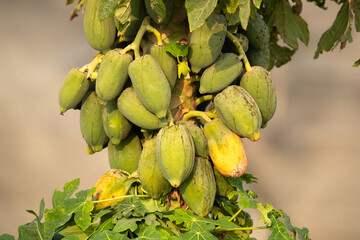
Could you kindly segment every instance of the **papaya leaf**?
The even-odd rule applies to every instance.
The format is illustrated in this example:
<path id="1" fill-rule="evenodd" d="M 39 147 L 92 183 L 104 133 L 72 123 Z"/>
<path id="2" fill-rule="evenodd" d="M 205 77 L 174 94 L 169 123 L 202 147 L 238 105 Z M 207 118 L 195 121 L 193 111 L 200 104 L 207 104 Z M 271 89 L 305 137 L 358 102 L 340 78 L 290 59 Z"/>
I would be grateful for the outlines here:
<path id="1" fill-rule="evenodd" d="M 360 59 L 358 59 L 353 65 L 353 67 L 357 67 L 360 66 Z"/>
<path id="2" fill-rule="evenodd" d="M 259 203 L 256 203 L 256 207 L 257 207 L 261 214 L 261 217 L 257 220 L 264 222 L 267 226 L 271 226 L 272 222 L 268 215 L 274 208 L 272 204 L 270 203 L 268 203 L 264 206 L 261 202 L 257 202 Z"/>
<path id="3" fill-rule="evenodd" d="M 206 231 L 191 229 L 191 230 L 180 236 L 178 239 L 183 240 L 195 239 L 198 240 L 218 240 L 218 238 L 214 236 L 214 235 L 207 231 Z"/>
<path id="4" fill-rule="evenodd" d="M 253 0 L 253 3 L 257 9 L 259 9 L 261 5 L 262 1 L 263 0 Z"/>
<path id="5" fill-rule="evenodd" d="M 15 240 L 15 237 L 9 234 L 4 234 L 0 235 L 0 240 Z"/>
<path id="6" fill-rule="evenodd" d="M 272 225 L 270 228 L 270 229 L 272 232 L 268 239 L 271 240 L 293 240 L 293 237 L 288 233 L 284 224 L 279 220 L 277 220 L 273 215 L 271 221 L 272 221 Z"/>
<path id="7" fill-rule="evenodd" d="M 94 234 L 91 240 L 129 240 L 129 239 L 126 235 L 122 234 L 112 231 L 108 231 L 107 229 L 106 231 L 102 231 L 104 232 Z"/>
<path id="8" fill-rule="evenodd" d="M 105 231 L 107 230 L 111 230 L 113 229 L 115 224 L 114 225 L 113 220 L 114 219 L 110 218 L 106 220 L 102 223 L 100 225 L 96 230 L 96 233 L 100 233 Z"/>
<path id="9" fill-rule="evenodd" d="M 73 226 L 69 226 L 59 232 L 62 236 L 68 237 L 73 236 L 77 237 L 80 240 L 84 240 L 89 238 L 93 232 L 93 229 L 91 228 L 87 229 L 89 230 L 83 231 L 79 226 L 75 225 L 71 225 Z"/>
<path id="10" fill-rule="evenodd" d="M 67 236 L 61 239 L 64 240 L 84 240 L 88 238 L 81 238 L 77 236 L 75 236 L 69 235 L 71 236 Z"/>
<path id="11" fill-rule="evenodd" d="M 152 225 L 147 227 L 146 227 L 144 231 L 140 234 L 139 235 L 136 239 L 140 239 L 155 240 L 161 240 L 162 238 L 161 234 L 156 230 L 156 225 Z"/>
<path id="12" fill-rule="evenodd" d="M 129 229 L 130 230 L 133 232 L 138 228 L 137 221 L 140 221 L 144 219 L 142 218 L 123 218 L 119 220 L 118 220 L 116 224 L 113 229 L 113 231 L 118 232 L 123 232 Z"/>
<path id="13" fill-rule="evenodd" d="M 179 63 L 178 66 L 178 78 L 182 77 L 181 76 L 181 75 L 186 76 L 187 74 L 190 70 L 189 65 L 188 67 L 188 63 L 187 61 L 183 61 Z"/>
<path id="14" fill-rule="evenodd" d="M 78 178 L 66 183 L 65 184 L 63 188 L 64 191 L 63 192 L 59 191 L 61 190 L 55 189 L 52 200 L 53 208 L 55 208 L 63 203 L 63 202 L 71 197 L 79 187 L 80 181 L 80 179 Z"/>
<path id="15" fill-rule="evenodd" d="M 19 239 L 22 240 L 40 240 L 44 239 L 40 236 L 40 234 L 37 221 L 36 219 L 31 222 L 23 225 L 18 228 Z"/>
<path id="16" fill-rule="evenodd" d="M 201 26 L 214 10 L 217 4 L 217 0 L 186 0 L 185 3 L 185 7 L 187 11 L 188 15 L 188 19 L 190 32 L 194 31 L 196 29 Z"/>
<path id="17" fill-rule="evenodd" d="M 75 2 L 75 0 L 66 0 L 66 5 L 69 5 Z"/>
<path id="18" fill-rule="evenodd" d="M 145 219 L 145 224 L 150 226 L 151 225 L 160 225 L 160 223 L 156 220 L 157 218 L 155 214 L 150 214 L 146 215 L 144 219 Z"/>
<path id="19" fill-rule="evenodd" d="M 244 30 L 246 30 L 248 24 L 251 11 L 251 0 L 238 0 L 239 2 L 239 16 L 241 25 Z"/>
<path id="20" fill-rule="evenodd" d="M 227 12 L 231 14 L 235 12 L 239 5 L 239 0 L 224 0 L 224 2 Z"/>
<path id="21" fill-rule="evenodd" d="M 94 223 L 96 221 L 105 215 L 111 213 L 112 211 L 108 209 L 103 209 L 101 210 L 93 216 L 92 222 Z"/>
<path id="22" fill-rule="evenodd" d="M 99 15 L 98 17 L 100 21 L 102 21 L 110 17 L 114 16 L 115 9 L 119 6 L 123 4 L 125 2 L 130 0 L 102 0 L 100 1 L 99 10 Z"/>
<path id="23" fill-rule="evenodd" d="M 258 207 L 256 205 L 257 201 L 256 201 L 250 196 L 248 192 L 244 190 L 243 185 L 241 178 L 227 178 L 227 180 L 230 184 L 238 189 L 238 191 L 234 191 L 228 194 L 228 198 L 230 199 L 236 195 L 239 195 L 239 199 L 237 203 L 237 205 L 239 205 L 245 208 L 254 208 Z M 256 196 L 256 194 L 252 194 L 252 196 Z"/>
<path id="24" fill-rule="evenodd" d="M 114 216 L 119 219 L 124 217 L 127 218 L 131 216 L 140 217 L 141 217 L 145 216 L 146 210 L 145 206 L 142 204 L 141 200 L 137 197 L 131 197 L 133 198 L 128 198 L 121 202 L 117 203 L 115 210 L 118 213 Z"/>
<path id="25" fill-rule="evenodd" d="M 305 228 L 305 227 L 301 229 L 296 227 L 295 228 L 296 232 L 299 240 L 312 240 L 309 237 L 309 229 Z"/>
<path id="26" fill-rule="evenodd" d="M 188 55 L 188 50 L 189 46 L 184 44 L 182 44 L 175 42 L 170 42 L 164 46 L 164 50 L 172 55 L 177 58 L 178 57 L 184 57 Z"/>
<path id="27" fill-rule="evenodd" d="M 78 211 L 75 212 L 75 219 L 74 217 L 75 222 L 82 230 L 86 230 L 91 224 L 91 217 L 89 213 L 93 210 L 94 206 L 92 201 L 88 200 L 86 201 L 85 201 L 83 205 L 82 204 Z"/>

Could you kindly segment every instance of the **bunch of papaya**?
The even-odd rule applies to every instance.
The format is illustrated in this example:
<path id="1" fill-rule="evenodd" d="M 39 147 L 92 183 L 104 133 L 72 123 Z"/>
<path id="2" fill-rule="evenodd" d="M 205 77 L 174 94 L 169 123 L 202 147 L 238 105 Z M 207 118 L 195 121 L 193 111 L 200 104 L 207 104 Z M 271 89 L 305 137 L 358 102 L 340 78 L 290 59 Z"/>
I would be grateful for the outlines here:
<path id="1" fill-rule="evenodd" d="M 207 216 L 218 203 L 216 198 L 227 198 L 236 188 L 229 183 L 228 179 L 244 176 L 252 159 L 245 154 L 244 141 L 258 141 L 263 130 L 275 113 L 276 107 L 275 87 L 269 72 L 269 30 L 260 14 L 251 14 L 247 28 L 230 20 L 220 9 L 216 8 L 203 23 L 190 31 L 186 16 L 185 1 L 164 0 L 160 1 L 140 0 L 121 1 L 110 16 L 103 16 L 99 8 L 104 1 L 96 0 L 87 0 L 84 4 L 83 20 L 85 35 L 91 47 L 100 52 L 85 66 L 71 69 L 64 81 L 59 94 L 60 114 L 64 113 L 70 109 L 80 109 L 80 126 L 87 152 L 93 154 L 107 148 L 109 171 L 97 183 L 94 198 L 101 201 L 95 209 L 100 209 L 117 203 L 110 198 L 141 192 L 154 199 L 170 199 L 177 192 L 179 206 L 185 206 L 199 216 Z M 125 181 L 129 178 L 136 179 L 137 188 L 130 190 Z M 173 198 L 168 204 L 175 203 Z M 178 26 L 186 26 L 185 30 Z"/>

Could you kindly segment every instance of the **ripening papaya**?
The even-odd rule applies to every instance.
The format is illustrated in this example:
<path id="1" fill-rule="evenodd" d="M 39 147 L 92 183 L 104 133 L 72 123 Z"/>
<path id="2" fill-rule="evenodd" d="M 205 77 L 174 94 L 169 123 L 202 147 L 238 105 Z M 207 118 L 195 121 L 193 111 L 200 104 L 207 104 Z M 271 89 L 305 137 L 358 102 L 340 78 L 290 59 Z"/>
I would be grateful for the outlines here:
<path id="1" fill-rule="evenodd" d="M 164 178 L 162 174 L 157 160 L 156 153 L 156 138 L 152 138 L 150 139 L 146 139 L 143 145 L 143 149 L 141 153 L 139 163 L 138 170 L 139 178 L 141 185 L 148 193 L 153 199 L 157 199 L 161 197 L 165 191 L 165 190 L 169 188 L 170 186 L 169 182 Z"/>
<path id="2" fill-rule="evenodd" d="M 233 186 L 229 184 L 221 173 L 215 168 L 213 168 L 216 182 L 216 195 L 227 198 L 228 194 L 236 190 Z"/>
<path id="3" fill-rule="evenodd" d="M 83 26 L 86 38 L 89 44 L 95 49 L 100 51 L 105 52 L 110 49 L 115 39 L 116 31 L 115 23 L 113 18 L 108 18 L 101 21 L 99 19 L 99 8 L 101 0 L 87 0 L 84 7 L 83 20 Z"/>
<path id="4" fill-rule="evenodd" d="M 79 68 L 72 68 L 67 74 L 59 92 L 59 98 L 60 112 L 61 114 L 65 113 L 69 109 L 76 108 L 84 97 L 89 88 L 89 80 L 87 80 L 86 73 L 81 72 Z"/>
<path id="5" fill-rule="evenodd" d="M 155 58 L 148 54 L 145 55 L 136 59 L 130 63 L 128 71 L 134 89 L 140 101 L 150 112 L 154 113 L 157 117 L 162 118 L 166 116 L 168 108 L 170 103 L 171 97 L 171 90 L 169 82 L 165 74 L 160 65 Z"/>
<path id="6" fill-rule="evenodd" d="M 94 186 L 96 190 L 91 199 L 94 201 L 110 199 L 127 195 L 126 194 L 125 189 L 125 181 L 127 178 L 121 171 L 116 169 L 112 169 L 106 173 L 98 180 Z M 119 199 L 95 203 L 95 210 L 99 210 L 112 205 L 120 201 L 125 200 L 124 199 Z"/>
<path id="7" fill-rule="evenodd" d="M 195 155 L 198 156 L 205 158 L 207 158 L 209 155 L 208 147 L 207 145 L 207 141 L 202 129 L 195 124 L 188 121 L 178 121 L 177 124 L 182 125 L 183 125 L 187 128 L 191 135 L 193 139 L 195 148 Z"/>
<path id="8" fill-rule="evenodd" d="M 252 67 L 253 66 L 260 66 L 264 68 L 264 69 L 268 69 L 269 67 L 270 55 L 270 51 L 269 47 L 267 47 L 264 49 L 258 49 L 251 47 L 253 48 L 250 48 L 246 55 Z"/>
<path id="9" fill-rule="evenodd" d="M 124 86 L 128 78 L 128 69 L 129 65 L 132 60 L 132 56 L 128 53 L 124 54 L 121 53 L 121 49 L 114 49 L 107 52 L 101 62 L 100 65 L 96 82 L 96 91 L 97 95 L 102 101 L 107 102 L 118 97 Z"/>
<path id="10" fill-rule="evenodd" d="M 260 129 L 262 121 L 261 114 L 259 108 L 254 99 L 244 88 L 235 85 L 231 85 L 226 88 L 221 92 L 216 95 L 214 99 L 214 103 L 217 114 L 224 123 L 229 128 L 235 133 L 242 137 L 246 137 L 253 141 L 257 141 L 260 137 Z"/>
<path id="11" fill-rule="evenodd" d="M 189 177 L 181 184 L 179 188 L 179 192 L 181 196 L 193 212 L 199 216 L 203 217 L 207 215 L 211 210 L 215 200 L 216 190 L 216 184 L 214 175 L 212 167 L 210 162 L 206 159 L 199 157 L 195 159 L 195 161 L 193 169 Z"/>
<path id="12" fill-rule="evenodd" d="M 255 13 L 253 17 L 250 17 L 245 35 L 246 35 L 251 45 L 258 49 L 263 49 L 267 48 L 269 44 L 270 36 L 269 30 L 266 23 L 263 19 L 262 16 L 257 13 Z"/>
<path id="13" fill-rule="evenodd" d="M 240 82 L 240 86 L 246 90 L 254 99 L 260 110 L 262 117 L 262 127 L 265 127 L 267 122 L 271 119 L 275 112 L 276 108 L 277 99 L 274 85 L 271 78 L 270 74 L 267 70 L 262 67 L 258 66 L 253 66 L 251 71 L 245 73 L 242 77 Z"/>
<path id="14" fill-rule="evenodd" d="M 103 127 L 102 118 L 102 110 L 103 106 L 99 98 L 97 97 L 95 92 L 91 92 L 87 97 L 81 107 L 80 114 L 80 127 L 82 135 L 85 140 L 90 148 L 91 148 L 93 152 L 98 152 L 103 149 L 103 145 L 107 142 L 108 138 Z"/>
<path id="15" fill-rule="evenodd" d="M 147 11 L 153 21 L 160 25 L 163 28 L 167 26 L 167 25 L 170 21 L 173 15 L 174 7 L 174 0 L 167 0 L 157 1 L 149 0 L 145 0 L 146 11 Z"/>
<path id="16" fill-rule="evenodd" d="M 202 69 L 209 66 L 216 61 L 220 54 L 225 40 L 226 34 L 227 25 L 225 17 L 221 14 L 211 14 L 206 20 L 204 24 L 190 33 L 189 38 L 189 53 L 188 57 L 191 67 L 192 72 L 197 73 Z"/>
<path id="17" fill-rule="evenodd" d="M 134 124 L 142 128 L 152 130 L 159 129 L 168 125 L 168 120 L 165 118 L 159 118 L 144 107 L 140 101 L 133 88 L 129 87 L 123 91 L 118 99 L 118 107 L 121 114 L 127 119 Z"/>
<path id="18" fill-rule="evenodd" d="M 150 55 L 153 56 L 160 65 L 166 76 L 172 90 L 175 85 L 177 78 L 177 63 L 176 61 L 170 54 L 165 51 L 164 46 L 160 46 L 156 44 L 154 44 L 150 49 Z"/>
<path id="19" fill-rule="evenodd" d="M 218 58 L 215 63 L 206 69 L 201 76 L 200 81 L 200 86 L 199 91 L 201 94 L 208 93 L 212 93 L 219 92 L 230 84 L 242 73 L 243 69 L 243 64 L 240 58 L 236 54 L 232 53 L 225 53 Z"/>
<path id="20" fill-rule="evenodd" d="M 142 150 L 140 140 L 135 132 L 131 132 L 126 138 L 122 140 L 119 144 L 115 145 L 110 141 L 108 144 L 108 156 L 109 164 L 111 169 L 120 169 L 127 172 L 131 174 L 132 173 L 137 170 L 141 152 Z"/>
<path id="21" fill-rule="evenodd" d="M 110 101 L 103 107 L 102 118 L 103 126 L 106 134 L 111 142 L 115 145 L 119 144 L 121 140 L 125 138 L 129 133 L 132 128 L 132 124 L 121 114 L 117 106 L 117 101 L 118 100 L 114 99 Z"/>
<path id="22" fill-rule="evenodd" d="M 162 128 L 159 132 L 156 138 L 156 150 L 157 160 L 162 174 L 167 181 L 174 187 L 179 187 L 182 182 L 189 176 L 192 170 L 194 164 L 195 154 L 195 150 L 194 143 L 192 137 L 187 128 L 181 125 L 173 125 Z"/>
<path id="23" fill-rule="evenodd" d="M 218 118 L 217 118 L 209 122 L 204 125 L 204 132 L 208 142 L 209 151 L 211 159 L 214 165 L 219 172 L 223 175 L 229 177 L 239 177 L 244 174 L 246 170 L 248 165 L 246 156 L 242 142 L 240 137 L 233 132 Z"/>

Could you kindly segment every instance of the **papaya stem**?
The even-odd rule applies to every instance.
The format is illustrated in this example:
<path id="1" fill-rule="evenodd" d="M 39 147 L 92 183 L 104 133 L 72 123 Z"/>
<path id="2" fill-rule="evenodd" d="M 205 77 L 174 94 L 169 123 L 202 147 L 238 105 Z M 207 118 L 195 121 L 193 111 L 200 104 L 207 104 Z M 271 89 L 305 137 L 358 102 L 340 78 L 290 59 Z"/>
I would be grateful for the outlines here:
<path id="1" fill-rule="evenodd" d="M 244 208 L 244 206 L 243 206 L 229 219 L 227 220 L 230 221 L 231 221 L 241 213 Z"/>
<path id="2" fill-rule="evenodd" d="M 170 108 L 168 108 L 167 112 L 169 124 L 169 126 L 175 125 L 174 124 L 173 118 Z"/>
<path id="3" fill-rule="evenodd" d="M 159 46 L 163 45 L 163 43 L 160 32 L 158 31 L 153 27 L 149 24 L 150 25 L 146 25 L 146 29 L 148 32 L 152 32 L 155 36 L 157 39 L 157 43 Z"/>
<path id="4" fill-rule="evenodd" d="M 104 56 L 104 54 L 100 53 L 98 54 L 97 54 L 94 58 L 88 65 L 88 71 L 87 78 L 91 78 L 90 77 L 95 70 L 96 68 L 100 63 Z"/>
<path id="5" fill-rule="evenodd" d="M 183 120 L 187 120 L 194 117 L 200 117 L 206 121 L 206 122 L 210 122 L 211 120 L 211 119 L 205 112 L 199 111 L 189 111 L 189 112 L 183 115 Z"/>
<path id="6" fill-rule="evenodd" d="M 79 69 L 79 71 L 84 73 L 87 69 L 88 71 L 89 65 L 90 64 L 85 64 L 84 66 Z"/>
<path id="7" fill-rule="evenodd" d="M 211 118 L 212 119 L 214 119 L 218 117 L 219 116 L 215 113 L 211 112 L 205 112 L 207 116 Z"/>
<path id="8" fill-rule="evenodd" d="M 227 31 L 226 34 L 226 36 L 230 39 L 237 49 L 244 63 L 245 68 L 247 72 L 251 71 L 252 69 L 252 68 L 248 59 L 239 41 L 231 32 Z"/>
<path id="9" fill-rule="evenodd" d="M 199 82 L 200 81 L 200 77 L 198 75 L 194 75 L 193 77 L 192 75 L 188 81 L 190 81 L 190 83 Z"/>
<path id="10" fill-rule="evenodd" d="M 268 229 L 268 227 L 266 226 L 260 226 L 258 227 L 246 227 L 232 228 L 224 229 L 220 228 L 216 228 L 212 231 L 220 232 L 229 231 L 240 231 L 249 230 L 253 230 Z"/>
<path id="11" fill-rule="evenodd" d="M 110 201 L 121 199 L 129 198 L 134 197 L 142 197 L 146 198 L 147 197 L 151 197 L 148 195 L 124 195 L 126 196 L 122 196 L 109 199 L 105 199 L 92 201 L 94 203 L 98 203 Z"/>
<path id="12" fill-rule="evenodd" d="M 195 103 L 196 105 L 196 107 L 202 103 L 206 101 L 211 101 L 215 98 L 214 97 L 213 95 L 206 95 L 202 96 L 196 99 Z"/>

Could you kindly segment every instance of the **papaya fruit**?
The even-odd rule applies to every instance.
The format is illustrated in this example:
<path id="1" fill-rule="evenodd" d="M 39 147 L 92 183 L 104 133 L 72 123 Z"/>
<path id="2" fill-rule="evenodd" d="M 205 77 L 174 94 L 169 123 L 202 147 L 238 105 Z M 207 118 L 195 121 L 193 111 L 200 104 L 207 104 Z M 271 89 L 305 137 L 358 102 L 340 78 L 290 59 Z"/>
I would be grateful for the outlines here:
<path id="1" fill-rule="evenodd" d="M 268 121 L 272 118 L 274 114 L 276 109 L 277 99 L 274 85 L 271 78 L 270 74 L 265 68 L 258 66 L 253 66 L 251 71 L 245 73 L 242 77 L 240 82 L 240 86 L 246 90 L 253 98 L 258 106 L 260 110 L 262 118 L 262 127 L 265 127 Z"/>
<path id="2" fill-rule="evenodd" d="M 118 97 L 124 86 L 128 78 L 128 69 L 129 65 L 132 60 L 132 56 L 129 54 L 121 54 L 121 49 L 114 49 L 108 51 L 104 56 L 100 65 L 96 82 L 96 94 L 102 101 L 107 102 Z"/>
<path id="3" fill-rule="evenodd" d="M 117 106 L 117 101 L 118 100 L 114 99 L 110 101 L 103 107 L 102 118 L 102 119 L 104 130 L 110 141 L 115 145 L 119 144 L 121 140 L 125 138 L 129 133 L 132 128 L 132 124 L 121 114 Z"/>
<path id="4" fill-rule="evenodd" d="M 89 80 L 87 80 L 86 73 L 81 72 L 79 68 L 72 68 L 68 73 L 65 78 L 60 89 L 59 94 L 59 98 L 60 112 L 61 114 L 65 113 L 68 109 L 76 108 L 81 102 L 87 92 L 89 88 Z"/>
<path id="5" fill-rule="evenodd" d="M 178 121 L 177 124 L 182 125 L 186 127 L 190 133 L 193 139 L 195 148 L 195 155 L 198 156 L 205 158 L 207 158 L 209 155 L 208 147 L 207 145 L 207 141 L 202 129 L 195 124 L 188 121 Z"/>
<path id="6" fill-rule="evenodd" d="M 220 54 L 225 40 L 226 34 L 227 25 L 226 20 L 224 16 L 220 14 L 211 14 L 206 20 L 204 24 L 190 33 L 189 38 L 189 53 L 188 57 L 191 67 L 192 72 L 197 73 L 202 69 L 209 66 L 216 61 Z"/>
<path id="7" fill-rule="evenodd" d="M 115 145 L 110 141 L 108 144 L 108 156 L 109 164 L 111 169 L 119 169 L 127 172 L 131 174 L 132 173 L 137 170 L 139 162 L 140 156 L 142 150 L 140 140 L 135 132 L 131 132 L 126 138 L 122 140 L 119 144 Z"/>
<path id="8" fill-rule="evenodd" d="M 242 142 L 240 137 L 233 132 L 218 118 L 206 123 L 204 126 L 204 132 L 208 142 L 209 151 L 210 157 L 214 165 L 219 172 L 223 175 L 227 177 L 234 177 L 234 178 L 242 176 L 245 172 L 248 165 L 246 156 Z"/>
<path id="9" fill-rule="evenodd" d="M 222 52 L 225 53 L 234 53 L 238 55 L 240 54 L 240 53 L 237 48 L 236 48 L 234 43 L 232 43 L 230 39 L 226 38 L 223 47 Z M 237 37 L 242 48 L 245 53 L 249 50 L 249 41 L 247 37 L 243 34 L 239 33 L 233 33 L 233 35 Z"/>
<path id="10" fill-rule="evenodd" d="M 148 13 L 153 21 L 160 25 L 160 27 L 165 28 L 170 21 L 172 17 L 174 9 L 174 0 L 163 0 L 159 1 L 149 0 L 145 0 L 145 6 Z"/>
<path id="11" fill-rule="evenodd" d="M 155 58 L 148 54 L 145 55 L 136 59 L 130 63 L 128 71 L 134 89 L 137 95 L 141 102 L 150 112 L 154 113 L 157 117 L 162 118 L 166 116 L 168 108 L 170 103 L 171 97 L 171 90 L 169 82 L 165 74 L 160 65 Z"/>
<path id="12" fill-rule="evenodd" d="M 258 49 L 263 49 L 267 48 L 269 44 L 270 36 L 269 30 L 266 23 L 263 19 L 262 16 L 255 12 L 254 16 L 251 16 L 248 23 L 247 29 L 244 33 L 247 37 L 251 45 Z"/>
<path id="13" fill-rule="evenodd" d="M 150 55 L 154 57 L 155 59 L 160 65 L 165 74 L 170 85 L 171 91 L 174 87 L 177 79 L 177 63 L 175 59 L 168 53 L 165 51 L 164 46 L 160 46 L 156 44 L 154 44 L 150 49 Z"/>
<path id="14" fill-rule="evenodd" d="M 236 190 L 233 186 L 229 184 L 221 173 L 215 168 L 213 168 L 214 172 L 215 179 L 216 183 L 216 195 L 218 196 L 227 198 L 228 194 Z"/>
<path id="15" fill-rule="evenodd" d="M 181 125 L 173 125 L 162 128 L 159 132 L 156 138 L 156 154 L 158 163 L 162 174 L 167 181 L 174 187 L 179 187 L 182 182 L 189 176 L 192 170 L 194 164 L 195 154 L 195 149 L 193 140 L 187 128 Z"/>
<path id="16" fill-rule="evenodd" d="M 259 108 L 254 99 L 244 88 L 235 85 L 231 85 L 226 88 L 221 92 L 216 95 L 214 99 L 214 103 L 217 114 L 227 127 L 231 129 L 235 133 L 242 137 L 246 137 L 253 141 L 257 141 L 260 137 L 260 129 L 262 121 L 261 114 Z"/>
<path id="17" fill-rule="evenodd" d="M 264 69 L 268 69 L 269 67 L 270 55 L 270 51 L 269 47 L 268 47 L 264 49 L 258 49 L 251 47 L 253 48 L 250 48 L 246 55 L 252 67 L 253 66 L 260 66 L 264 68 Z"/>
<path id="18" fill-rule="evenodd" d="M 80 127 L 82 135 L 85 140 L 90 148 L 91 148 L 93 152 L 98 152 L 103 149 L 103 145 L 108 141 L 108 138 L 103 127 L 102 118 L 102 109 L 103 107 L 100 101 L 95 92 L 91 92 L 87 97 L 81 107 L 80 114 Z"/>
<path id="19" fill-rule="evenodd" d="M 160 129 L 161 128 L 167 126 L 168 122 L 167 118 L 159 118 L 154 114 L 149 111 L 143 106 L 135 92 L 135 91 L 132 87 L 128 87 L 123 91 L 118 99 L 118 108 L 121 114 L 127 119 L 134 124 L 142 128 L 150 130 Z"/>
<path id="20" fill-rule="evenodd" d="M 156 138 L 152 138 L 150 139 L 146 139 L 143 145 L 143 149 L 141 153 L 139 163 L 138 170 L 139 178 L 141 185 L 148 193 L 153 199 L 157 199 L 161 197 L 165 191 L 165 190 L 169 188 L 170 186 L 169 182 L 164 178 L 162 174 L 157 160 L 156 153 Z"/>
<path id="21" fill-rule="evenodd" d="M 94 201 L 110 199 L 127 195 L 126 194 L 125 189 L 125 181 L 127 178 L 121 171 L 116 169 L 112 169 L 107 172 L 98 180 L 94 186 L 96 190 L 91 199 Z M 124 199 L 117 199 L 115 200 L 111 200 L 97 203 L 96 202 L 94 206 L 95 210 L 99 210 L 123 200 Z"/>
<path id="22" fill-rule="evenodd" d="M 243 64 L 240 58 L 236 54 L 232 53 L 225 53 L 218 58 L 215 63 L 206 69 L 201 76 L 200 81 L 200 86 L 199 91 L 201 94 L 208 93 L 212 93 L 219 92 L 230 84 L 242 73 L 243 69 Z"/>
<path id="23" fill-rule="evenodd" d="M 101 0 L 87 0 L 84 6 L 83 19 L 83 26 L 86 38 L 91 47 L 102 52 L 105 52 L 110 49 L 115 40 L 116 30 L 115 23 L 113 18 L 108 18 L 101 21 L 99 19 L 99 8 Z"/>
<path id="24" fill-rule="evenodd" d="M 216 184 L 214 175 L 212 167 L 210 162 L 206 159 L 200 157 L 196 157 L 193 169 L 189 177 L 181 184 L 179 188 L 179 192 L 181 196 L 185 202 L 190 208 L 194 213 L 201 217 L 205 217 L 211 210 L 215 200 L 216 190 Z"/>

